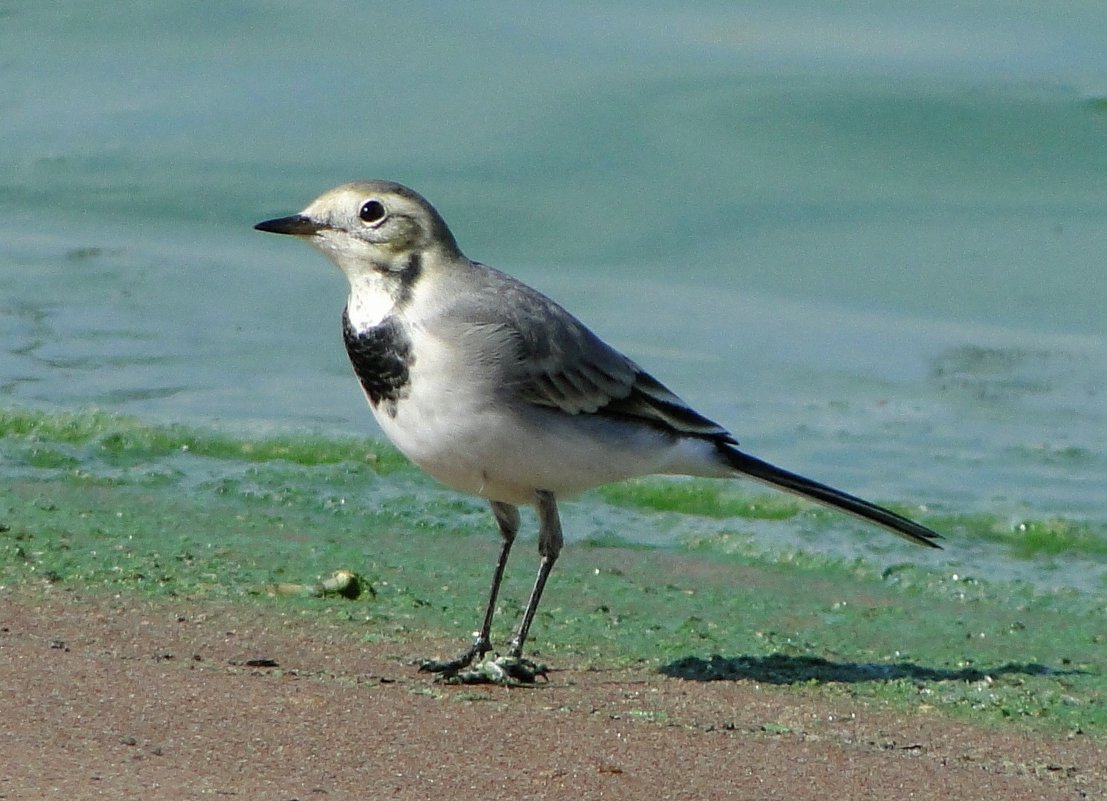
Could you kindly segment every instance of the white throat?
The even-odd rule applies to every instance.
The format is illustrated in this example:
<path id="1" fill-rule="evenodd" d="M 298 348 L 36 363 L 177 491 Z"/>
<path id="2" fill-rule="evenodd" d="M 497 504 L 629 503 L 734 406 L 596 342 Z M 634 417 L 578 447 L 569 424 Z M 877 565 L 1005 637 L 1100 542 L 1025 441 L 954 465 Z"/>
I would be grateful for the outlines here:
<path id="1" fill-rule="evenodd" d="M 351 324 L 356 331 L 363 331 L 379 324 L 394 310 L 395 302 L 382 277 L 369 274 L 350 279 L 350 290 L 347 303 L 347 313 Z"/>

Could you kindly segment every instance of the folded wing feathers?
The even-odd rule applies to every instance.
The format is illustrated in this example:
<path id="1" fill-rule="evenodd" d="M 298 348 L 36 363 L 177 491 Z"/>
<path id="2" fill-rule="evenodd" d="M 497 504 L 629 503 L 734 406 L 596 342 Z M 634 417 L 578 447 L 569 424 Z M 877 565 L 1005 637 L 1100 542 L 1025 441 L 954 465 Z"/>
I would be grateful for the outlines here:
<path id="1" fill-rule="evenodd" d="M 595 413 L 607 404 L 614 397 L 627 395 L 632 390 L 630 381 L 608 374 L 592 364 L 583 364 L 574 369 L 563 369 L 559 371 L 546 371 L 533 375 L 522 391 L 523 397 L 532 403 L 558 409 L 570 414 Z"/>
<path id="2" fill-rule="evenodd" d="M 681 434 L 719 440 L 729 444 L 738 444 L 726 429 L 690 408 L 676 395 L 647 373 L 639 371 L 629 396 L 624 399 L 614 399 L 599 412 L 625 415 L 660 424 L 673 429 Z"/>
<path id="3" fill-rule="evenodd" d="M 727 430 L 691 409 L 677 396 L 649 375 L 635 368 L 625 376 L 612 374 L 593 363 L 585 363 L 556 372 L 545 372 L 534 375 L 523 393 L 525 398 L 531 402 L 573 414 L 586 414 L 635 419 L 669 429 L 678 434 L 719 440 L 727 444 L 738 444 Z"/>
<path id="4" fill-rule="evenodd" d="M 454 308 L 453 318 L 467 321 L 471 329 L 480 324 L 488 351 L 498 353 L 510 343 L 513 358 L 504 376 L 516 395 L 531 403 L 573 414 L 594 414 L 640 420 L 683 435 L 708 438 L 724 444 L 737 444 L 725 429 L 689 408 L 682 400 L 620 352 L 609 346 L 560 306 L 504 274 L 481 265 L 476 265 L 489 293 L 500 301 L 494 306 L 484 303 L 483 296 L 462 312 Z M 491 344 L 498 341 L 499 347 L 493 351 Z"/>

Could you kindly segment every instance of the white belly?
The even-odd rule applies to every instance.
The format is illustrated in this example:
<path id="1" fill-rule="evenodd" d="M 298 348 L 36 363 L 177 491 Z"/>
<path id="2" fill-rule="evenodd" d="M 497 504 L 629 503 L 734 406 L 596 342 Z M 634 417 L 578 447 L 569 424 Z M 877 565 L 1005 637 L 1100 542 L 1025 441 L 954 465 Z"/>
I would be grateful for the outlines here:
<path id="1" fill-rule="evenodd" d="M 614 421 L 592 415 L 570 415 L 550 409 L 508 404 L 472 367 L 457 364 L 456 351 L 424 336 L 416 345 L 417 359 L 411 370 L 407 394 L 396 404 L 393 416 L 386 403 L 373 410 L 379 425 L 392 442 L 419 467 L 444 484 L 459 491 L 507 503 L 532 504 L 537 490 L 547 490 L 562 498 L 604 484 L 653 473 L 689 473 L 699 475 L 729 475 L 713 457 L 713 445 L 699 440 L 675 439 L 648 427 Z M 451 374 L 459 380 L 446 381 Z"/>

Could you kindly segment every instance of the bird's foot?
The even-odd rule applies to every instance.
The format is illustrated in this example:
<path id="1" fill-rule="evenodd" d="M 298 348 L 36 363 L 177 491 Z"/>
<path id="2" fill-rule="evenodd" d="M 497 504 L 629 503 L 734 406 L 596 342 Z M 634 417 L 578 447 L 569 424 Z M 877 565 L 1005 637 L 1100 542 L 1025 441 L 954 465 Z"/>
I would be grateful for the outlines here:
<path id="1" fill-rule="evenodd" d="M 455 670 L 440 671 L 438 680 L 450 684 L 496 684 L 508 686 L 533 685 L 539 677 L 547 681 L 548 668 L 544 665 L 521 657 L 503 656 L 494 658 L 485 659 L 473 665 L 467 665 Z"/>
<path id="2" fill-rule="evenodd" d="M 474 662 L 479 660 L 490 650 L 490 646 L 483 646 L 479 641 L 475 641 L 471 647 L 454 659 L 444 660 L 423 659 L 418 662 L 419 672 L 428 672 L 438 674 L 440 678 L 445 678 L 458 673 L 470 667 Z"/>

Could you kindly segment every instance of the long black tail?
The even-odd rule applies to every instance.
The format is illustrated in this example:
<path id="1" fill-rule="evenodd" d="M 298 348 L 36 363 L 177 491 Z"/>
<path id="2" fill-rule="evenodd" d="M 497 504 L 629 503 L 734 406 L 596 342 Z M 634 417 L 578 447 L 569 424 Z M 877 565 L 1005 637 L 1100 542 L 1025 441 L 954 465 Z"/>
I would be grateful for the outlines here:
<path id="1" fill-rule="evenodd" d="M 934 541 L 942 538 L 938 533 L 901 515 L 857 497 L 783 469 L 744 453 L 729 445 L 720 444 L 719 451 L 726 461 L 736 470 L 754 479 L 848 513 L 881 526 L 917 544 L 935 548 L 942 547 Z"/>

